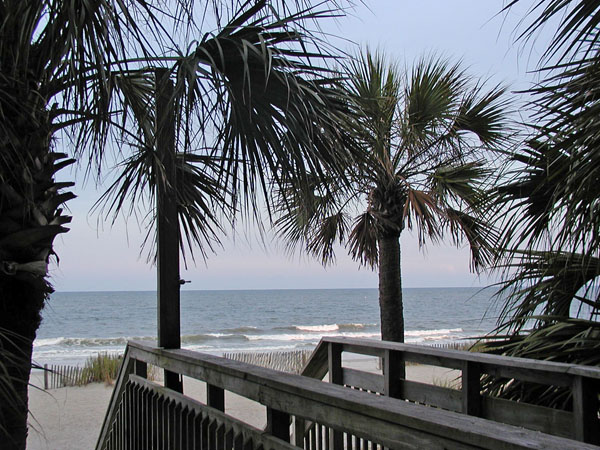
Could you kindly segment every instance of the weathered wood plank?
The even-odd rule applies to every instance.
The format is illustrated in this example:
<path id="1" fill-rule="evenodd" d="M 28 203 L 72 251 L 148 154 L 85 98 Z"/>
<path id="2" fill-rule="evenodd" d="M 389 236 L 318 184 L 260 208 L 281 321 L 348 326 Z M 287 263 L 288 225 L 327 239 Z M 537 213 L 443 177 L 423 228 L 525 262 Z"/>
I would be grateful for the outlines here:
<path id="1" fill-rule="evenodd" d="M 328 338 L 323 342 L 328 342 L 339 343 L 343 345 L 343 350 L 344 352 L 361 354 L 370 356 L 374 356 L 382 358 L 385 356 L 385 348 L 381 348 L 378 346 L 371 346 L 365 345 L 361 342 L 357 341 L 340 341 L 333 338 Z"/>
<path id="2" fill-rule="evenodd" d="M 328 344 L 321 341 L 309 359 L 301 373 L 304 376 L 321 380 L 325 377 L 328 369 Z"/>
<path id="3" fill-rule="evenodd" d="M 574 439 L 573 416 L 571 412 L 519 402 L 515 402 L 504 399 L 482 396 L 482 417 L 487 419 L 512 425 L 521 426 L 526 423 L 528 428 L 566 438 Z"/>
<path id="4" fill-rule="evenodd" d="M 537 378 L 537 382 L 543 383 L 546 376 L 555 376 L 557 380 L 564 380 L 563 375 L 569 376 L 578 375 L 589 378 L 600 379 L 600 368 L 547 361 L 541 361 L 523 358 L 509 357 L 482 353 L 445 349 L 441 349 L 425 346 L 379 341 L 363 340 L 344 337 L 326 337 L 322 342 L 338 343 L 344 345 L 344 351 L 372 355 L 378 352 L 383 353 L 385 349 L 404 351 L 406 361 L 421 362 L 423 357 L 437 357 L 442 364 L 427 363 L 433 365 L 438 365 L 451 368 L 460 369 L 462 360 L 480 363 L 485 374 L 490 367 L 501 367 L 505 369 L 504 373 L 514 370 L 518 375 L 524 372 L 542 376 Z M 509 378 L 518 378 L 518 376 L 509 376 Z"/>
<path id="5" fill-rule="evenodd" d="M 451 411 L 460 412 L 462 409 L 462 393 L 458 390 L 412 381 L 405 381 L 403 390 L 404 398 L 419 403 L 434 406 Z"/>
<path id="6" fill-rule="evenodd" d="M 381 393 L 384 392 L 384 379 L 382 375 L 349 368 L 343 368 L 343 384 L 349 386 L 361 388 Z"/>
<path id="7" fill-rule="evenodd" d="M 203 380 L 262 403 L 272 408 L 319 422 L 337 429 L 363 435 L 367 438 L 392 448 L 402 448 L 401 441 L 411 442 L 415 446 L 462 448 L 476 447 L 489 448 L 568 448 L 572 441 L 456 413 L 403 402 L 381 396 L 369 395 L 338 386 L 304 377 L 281 373 L 209 355 L 183 350 L 165 350 L 136 342 L 130 344 L 130 351 L 135 357 L 153 364 L 159 363 L 170 370 Z"/>

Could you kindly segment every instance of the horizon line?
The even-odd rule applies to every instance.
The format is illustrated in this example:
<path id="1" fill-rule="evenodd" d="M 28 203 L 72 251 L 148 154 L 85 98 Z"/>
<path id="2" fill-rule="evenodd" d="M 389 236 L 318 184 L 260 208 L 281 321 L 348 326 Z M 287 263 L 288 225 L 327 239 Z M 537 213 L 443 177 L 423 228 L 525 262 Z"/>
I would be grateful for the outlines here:
<path id="1" fill-rule="evenodd" d="M 306 290 L 363 290 L 367 289 L 378 290 L 378 287 L 336 287 L 332 288 L 240 288 L 218 289 L 182 289 L 181 292 L 216 291 L 265 291 Z M 126 290 L 120 289 L 110 290 L 92 289 L 90 290 L 57 290 L 52 293 L 66 293 L 89 292 L 157 292 L 157 289 L 136 289 Z M 487 289 L 493 287 L 493 285 L 489 285 L 487 286 L 418 286 L 404 287 L 401 289 Z"/>

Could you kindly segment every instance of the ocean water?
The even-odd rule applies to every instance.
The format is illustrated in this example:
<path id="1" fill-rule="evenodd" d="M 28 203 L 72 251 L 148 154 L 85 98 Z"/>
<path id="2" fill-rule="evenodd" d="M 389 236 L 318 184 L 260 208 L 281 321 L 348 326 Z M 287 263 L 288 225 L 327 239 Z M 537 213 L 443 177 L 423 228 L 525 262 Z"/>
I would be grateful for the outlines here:
<path id="1" fill-rule="evenodd" d="M 329 290 L 271 290 L 181 291 L 181 323 L 182 347 L 214 354 L 243 351 L 271 351 L 313 349 L 323 336 L 345 336 L 359 338 L 380 339 L 377 289 L 333 289 Z M 55 292 L 43 312 L 43 321 L 34 345 L 34 361 L 40 364 L 82 364 L 88 357 L 100 352 L 122 352 L 128 339 L 149 340 L 156 339 L 156 292 Z M 431 344 L 451 342 L 485 334 L 493 329 L 495 322 L 493 291 L 476 288 L 421 288 L 404 290 L 406 338 L 407 343 Z"/>

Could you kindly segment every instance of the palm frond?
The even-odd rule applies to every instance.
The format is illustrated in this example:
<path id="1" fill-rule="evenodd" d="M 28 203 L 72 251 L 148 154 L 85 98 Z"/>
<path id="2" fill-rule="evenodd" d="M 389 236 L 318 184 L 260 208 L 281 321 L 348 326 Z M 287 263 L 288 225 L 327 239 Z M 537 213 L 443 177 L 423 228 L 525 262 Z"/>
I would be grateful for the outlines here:
<path id="1" fill-rule="evenodd" d="M 213 133 L 216 137 L 212 145 L 219 151 L 234 194 L 250 195 L 261 190 L 268 197 L 268 176 L 276 183 L 283 182 L 282 173 L 286 174 L 285 183 L 293 183 L 306 189 L 306 173 L 324 177 L 329 172 L 340 173 L 347 161 L 355 158 L 352 143 L 346 135 L 344 123 L 349 123 L 352 117 L 345 95 L 337 83 L 338 76 L 325 65 L 318 65 L 317 61 L 326 62 L 332 55 L 311 50 L 306 36 L 293 27 L 297 22 L 311 18 L 329 17 L 333 12 L 310 9 L 289 17 L 273 17 L 260 15 L 267 6 L 260 2 L 250 8 L 243 10 L 221 31 L 202 40 L 190 55 L 178 64 L 176 93 L 185 120 L 183 128 L 187 129 L 189 121 L 197 117 L 203 125 L 205 133 Z"/>
<path id="2" fill-rule="evenodd" d="M 355 261 L 359 261 L 361 265 L 373 268 L 377 267 L 378 261 L 377 230 L 378 230 L 377 219 L 368 211 L 355 218 L 354 224 L 351 232 L 348 238 L 348 242 L 347 246 L 350 254 Z"/>
<path id="3" fill-rule="evenodd" d="M 338 212 L 337 214 L 326 217 L 319 221 L 318 225 L 311 234 L 306 248 L 308 253 L 313 255 L 319 259 L 323 265 L 332 264 L 335 259 L 334 246 L 336 243 L 341 244 L 346 240 L 349 228 L 347 215 L 342 212 Z"/>
<path id="4" fill-rule="evenodd" d="M 411 230 L 416 229 L 420 246 L 424 245 L 428 238 L 436 244 L 442 237 L 442 230 L 439 222 L 441 217 L 439 210 L 439 206 L 434 197 L 427 192 L 411 188 L 406 189 L 406 202 L 404 205 L 404 219 L 407 229 Z"/>
<path id="5" fill-rule="evenodd" d="M 486 168 L 483 161 L 479 160 L 463 163 L 442 165 L 436 168 L 430 175 L 430 183 L 431 189 L 440 200 L 445 201 L 450 201 L 459 204 L 463 202 L 472 208 L 481 203 L 482 199 L 483 193 L 479 186 L 484 178 L 490 174 L 490 169 Z"/>

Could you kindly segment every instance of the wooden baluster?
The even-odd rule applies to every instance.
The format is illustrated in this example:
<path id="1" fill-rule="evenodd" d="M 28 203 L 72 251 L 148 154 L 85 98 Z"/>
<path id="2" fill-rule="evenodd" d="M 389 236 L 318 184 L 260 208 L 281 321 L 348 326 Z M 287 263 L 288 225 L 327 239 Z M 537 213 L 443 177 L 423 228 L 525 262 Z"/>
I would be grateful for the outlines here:
<path id="1" fill-rule="evenodd" d="M 233 445 L 233 450 L 243 450 L 243 434 L 241 433 L 239 433 L 235 435 Z"/>
<path id="2" fill-rule="evenodd" d="M 386 349 L 385 351 L 383 371 L 384 371 L 384 395 L 394 398 L 404 398 L 402 390 L 403 381 L 405 380 L 405 363 L 401 352 Z"/>
<path id="3" fill-rule="evenodd" d="M 208 450 L 209 448 L 209 428 L 210 420 L 207 414 L 205 417 L 204 415 L 201 424 L 201 444 L 200 448 L 203 450 Z"/>
<path id="4" fill-rule="evenodd" d="M 197 413 L 199 414 L 194 417 L 194 446 L 191 448 L 195 449 L 193 450 L 202 449 L 202 436 L 203 438 L 202 429 L 202 421 L 203 417 L 201 413 Z"/>
<path id="5" fill-rule="evenodd" d="M 208 384 L 206 385 L 207 391 L 207 405 L 220 411 L 223 412 L 225 411 L 225 397 L 223 389 L 213 385 Z"/>
<path id="6" fill-rule="evenodd" d="M 574 376 L 572 390 L 573 398 L 573 411 L 574 421 L 575 439 L 581 441 L 594 444 L 600 444 L 600 424 L 598 420 L 598 407 L 599 409 L 598 396 L 599 390 L 597 381 L 580 376 Z"/>
<path id="7" fill-rule="evenodd" d="M 463 363 L 462 374 L 462 413 L 474 416 L 481 416 L 481 388 L 480 386 L 481 370 L 480 364 L 474 362 L 466 361 Z"/>
<path id="8" fill-rule="evenodd" d="M 139 360 L 135 360 L 134 369 L 134 374 L 143 378 L 147 378 L 147 363 L 143 361 Z"/>
<path id="9" fill-rule="evenodd" d="M 211 419 L 208 428 L 208 450 L 217 450 L 217 427 L 218 425 L 215 419 Z"/>
<path id="10" fill-rule="evenodd" d="M 343 385 L 342 353 L 343 349 L 342 345 L 335 343 L 329 343 L 328 348 L 329 382 L 334 384 Z M 336 430 L 332 430 L 332 433 L 328 433 L 330 441 L 328 443 L 329 448 L 336 450 L 343 450 L 343 432 Z"/>
<path id="11" fill-rule="evenodd" d="M 274 436 L 287 442 L 290 442 L 290 415 L 285 412 L 273 409 L 274 408 L 267 407 L 267 421 L 266 432 Z"/>
<path id="12" fill-rule="evenodd" d="M 301 448 L 304 448 L 304 441 L 306 425 L 306 421 L 301 417 L 295 416 L 294 419 L 294 445 Z"/>

